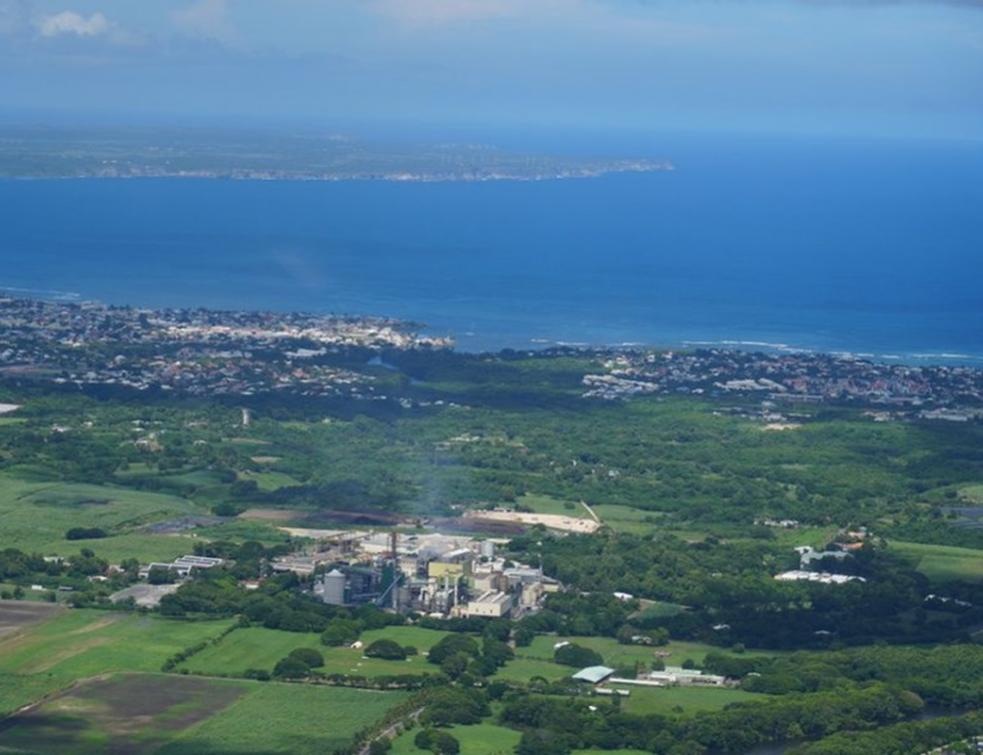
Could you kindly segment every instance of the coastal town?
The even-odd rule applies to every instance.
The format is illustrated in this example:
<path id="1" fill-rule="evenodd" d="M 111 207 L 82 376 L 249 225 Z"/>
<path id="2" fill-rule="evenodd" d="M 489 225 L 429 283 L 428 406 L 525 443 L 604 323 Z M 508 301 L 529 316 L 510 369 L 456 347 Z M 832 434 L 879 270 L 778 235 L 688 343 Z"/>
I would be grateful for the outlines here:
<path id="1" fill-rule="evenodd" d="M 0 299 L 0 375 L 77 386 L 108 386 L 143 391 L 153 388 L 193 395 L 248 395 L 271 391 L 289 391 L 299 395 L 374 398 L 371 376 L 329 363 L 331 354 L 360 349 L 370 354 L 385 349 L 440 349 L 452 346 L 451 339 L 418 335 L 416 325 L 388 318 L 331 316 L 296 313 L 242 312 L 188 309 L 149 310 L 92 303 L 59 302 L 8 298 Z"/>
<path id="2" fill-rule="evenodd" d="M 248 396 L 278 393 L 317 398 L 340 397 L 416 405 L 397 384 L 382 390 L 379 374 L 393 374 L 383 357 L 390 352 L 452 350 L 453 338 L 420 334 L 423 326 L 390 318 L 279 312 L 133 308 L 99 303 L 0 298 L 0 377 L 90 388 L 169 391 L 192 396 Z M 572 357 L 584 362 L 581 396 L 586 399 L 616 400 L 649 395 L 685 395 L 718 399 L 761 399 L 766 407 L 752 416 L 775 430 L 795 425 L 787 417 L 787 406 L 832 403 L 869 407 L 873 421 L 912 418 L 966 423 L 983 417 L 983 369 L 965 365 L 880 362 L 854 355 L 800 351 L 769 353 L 723 348 L 681 350 L 611 348 L 561 348 L 517 353 L 520 358 Z"/>
<path id="3" fill-rule="evenodd" d="M 583 379 L 584 397 L 611 400 L 643 395 L 686 395 L 716 397 L 754 396 L 774 403 L 818 404 L 836 402 L 879 406 L 882 410 L 871 415 L 874 420 L 884 421 L 898 416 L 915 415 L 925 419 L 967 421 L 983 417 L 983 370 L 969 366 L 923 365 L 878 362 L 848 354 L 829 354 L 814 352 L 766 353 L 716 348 L 705 348 L 691 351 L 628 351 L 607 356 L 602 361 L 604 372 L 586 375 Z"/>

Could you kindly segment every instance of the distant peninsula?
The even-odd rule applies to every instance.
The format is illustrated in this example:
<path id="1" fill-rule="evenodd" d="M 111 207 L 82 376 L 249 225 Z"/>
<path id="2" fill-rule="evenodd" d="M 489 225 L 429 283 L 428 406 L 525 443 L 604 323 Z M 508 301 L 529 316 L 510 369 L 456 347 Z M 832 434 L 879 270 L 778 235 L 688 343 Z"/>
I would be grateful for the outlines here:
<path id="1" fill-rule="evenodd" d="M 634 158 L 599 158 L 517 153 L 482 144 L 441 143 L 437 144 L 371 142 L 333 133 L 283 133 L 208 129 L 94 128 L 89 129 L 0 127 L 0 178 L 187 178 L 249 180 L 292 180 L 315 181 L 371 180 L 402 182 L 431 182 L 538 181 L 597 177 L 608 174 L 665 171 L 674 169 L 669 161 Z"/>

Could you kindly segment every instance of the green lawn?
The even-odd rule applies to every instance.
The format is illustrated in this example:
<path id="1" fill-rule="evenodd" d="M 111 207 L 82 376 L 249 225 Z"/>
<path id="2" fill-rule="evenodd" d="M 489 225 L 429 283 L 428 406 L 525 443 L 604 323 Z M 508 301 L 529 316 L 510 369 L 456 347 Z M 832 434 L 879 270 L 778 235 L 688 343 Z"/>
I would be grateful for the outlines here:
<path id="1" fill-rule="evenodd" d="M 261 491 L 268 492 L 274 491 L 284 487 L 296 486 L 301 484 L 298 480 L 287 474 L 281 472 L 271 471 L 256 472 L 248 470 L 237 473 L 240 480 L 254 480 Z"/>
<path id="2" fill-rule="evenodd" d="M 488 723 L 466 726 L 454 726 L 445 730 L 460 741 L 461 753 L 468 755 L 512 755 L 521 736 L 518 731 Z M 393 741 L 392 755 L 415 755 L 431 752 L 428 750 L 421 750 L 412 743 L 420 729 L 416 728 L 402 734 Z"/>
<path id="3" fill-rule="evenodd" d="M 143 560 L 172 558 L 189 550 L 188 538 L 182 537 L 149 535 L 136 531 L 143 525 L 176 517 L 202 513 L 198 506 L 180 497 L 108 486 L 57 482 L 32 482 L 0 474 L 0 526 L 5 542 L 14 543 L 22 550 L 61 555 L 76 554 L 80 547 L 91 547 L 99 555 L 114 561 L 127 557 L 135 557 Z M 111 537 L 89 541 L 69 541 L 64 539 L 65 531 L 76 526 L 99 527 L 110 533 Z"/>
<path id="4" fill-rule="evenodd" d="M 428 663 L 423 653 L 445 635 L 441 632 L 415 627 L 392 627 L 364 632 L 361 639 L 367 645 L 380 638 L 391 639 L 404 646 L 412 645 L 421 652 L 405 661 L 392 661 L 364 658 L 361 651 L 343 647 L 326 647 L 321 643 L 319 635 L 314 633 L 295 633 L 256 627 L 235 630 L 216 644 L 191 657 L 179 667 L 196 673 L 235 676 L 240 676 L 248 669 L 262 669 L 271 672 L 277 662 L 296 648 L 306 647 L 318 649 L 325 656 L 325 665 L 320 671 L 325 674 L 339 674 L 369 676 L 434 673 L 438 671 L 437 667 Z"/>
<path id="5" fill-rule="evenodd" d="M 583 506 L 578 501 L 567 501 L 544 495 L 528 493 L 517 499 L 517 504 L 530 509 L 536 513 L 558 515 L 581 518 L 591 518 Z"/>
<path id="6" fill-rule="evenodd" d="M 654 512 L 616 504 L 599 504 L 591 506 L 603 524 L 618 532 L 637 534 L 649 534 L 661 528 L 660 523 L 662 516 L 661 512 Z"/>
<path id="7" fill-rule="evenodd" d="M 898 553 L 915 563 L 916 569 L 933 581 L 942 582 L 958 580 L 975 581 L 983 581 L 983 551 L 975 549 L 952 546 L 923 544 L 897 541 L 892 541 L 889 546 L 890 550 Z"/>
<path id="8" fill-rule="evenodd" d="M 510 681 L 526 682 L 535 677 L 542 677 L 551 681 L 561 679 L 574 673 L 576 669 L 551 662 L 553 661 L 518 656 L 494 673 L 494 678 Z"/>
<path id="9" fill-rule="evenodd" d="M 292 755 L 324 755 L 347 745 L 355 733 L 379 720 L 391 707 L 403 701 L 407 694 L 399 692 L 381 692 L 315 685 L 239 682 L 248 685 L 246 694 L 214 716 L 181 734 L 170 744 L 158 751 L 159 755 L 184 755 L 260 753 L 288 753 Z"/>
<path id="10" fill-rule="evenodd" d="M 629 713 L 642 715 L 649 714 L 691 714 L 703 711 L 719 710 L 729 704 L 763 699 L 767 696 L 728 688 L 707 688 L 675 687 L 657 688 L 628 685 L 611 685 L 617 688 L 630 690 L 630 696 L 622 699 L 622 709 Z"/>

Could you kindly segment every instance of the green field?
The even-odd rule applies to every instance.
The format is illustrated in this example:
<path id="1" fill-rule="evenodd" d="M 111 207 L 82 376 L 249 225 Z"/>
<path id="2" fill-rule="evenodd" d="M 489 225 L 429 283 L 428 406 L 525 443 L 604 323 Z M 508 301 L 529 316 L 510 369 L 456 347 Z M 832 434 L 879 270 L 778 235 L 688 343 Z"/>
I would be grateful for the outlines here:
<path id="1" fill-rule="evenodd" d="M 604 525 L 618 532 L 637 534 L 648 534 L 660 529 L 660 521 L 663 516 L 661 512 L 654 512 L 623 505 L 613 504 L 599 504 L 591 506 Z"/>
<path id="2" fill-rule="evenodd" d="M 325 674 L 340 674 L 366 676 L 437 673 L 437 667 L 427 662 L 424 653 L 445 634 L 440 632 L 414 627 L 392 627 L 364 632 L 361 639 L 367 645 L 381 638 L 391 639 L 404 646 L 413 645 L 421 653 L 404 661 L 390 661 L 363 657 L 362 651 L 343 647 L 327 647 L 322 644 L 318 634 L 287 632 L 256 627 L 235 630 L 220 641 L 188 659 L 179 667 L 195 673 L 225 676 L 240 676 L 248 669 L 272 670 L 276 663 L 296 648 L 305 647 L 318 649 L 325 657 L 325 666 L 318 670 Z"/>
<path id="3" fill-rule="evenodd" d="M 727 688 L 707 688 L 677 687 L 655 688 L 630 685 L 610 685 L 615 688 L 630 690 L 630 696 L 622 699 L 622 709 L 629 713 L 642 715 L 651 714 L 691 714 L 703 711 L 718 710 L 732 703 L 766 699 L 768 696 Z"/>
<path id="4" fill-rule="evenodd" d="M 597 651 L 603 657 L 605 665 L 613 667 L 633 665 L 637 661 L 651 663 L 656 657 L 655 652 L 669 652 L 669 656 L 663 659 L 667 665 L 679 665 L 688 658 L 700 664 L 708 652 L 719 652 L 723 649 L 702 643 L 678 641 L 672 641 L 664 646 L 621 645 L 614 638 L 604 637 L 577 637 L 537 636 L 530 646 L 515 649 L 518 658 L 537 659 L 541 661 L 551 661 L 554 654 L 554 644 L 566 641 Z M 568 673 L 573 673 L 576 669 L 570 669 Z M 750 656 L 754 651 L 747 651 Z M 758 653 L 764 655 L 769 653 Z"/>
<path id="5" fill-rule="evenodd" d="M 0 751 L 60 755 L 85 755 L 110 752 L 158 752 L 176 755 L 211 753 L 325 753 L 347 745 L 356 732 L 380 719 L 390 707 L 405 699 L 405 693 L 384 693 L 320 686 L 221 680 L 162 674 L 119 674 L 87 681 L 5 722 Z"/>
<path id="6" fill-rule="evenodd" d="M 0 674 L 22 679 L 24 685 L 35 685 L 42 689 L 63 687 L 79 679 L 117 671 L 158 671 L 165 660 L 175 653 L 201 641 L 216 637 L 231 624 L 231 620 L 195 622 L 181 622 L 144 615 L 77 609 L 66 611 L 46 621 L 0 640 Z M 13 700 L 17 705 L 28 701 Z"/>
<path id="7" fill-rule="evenodd" d="M 958 491 L 959 497 L 968 502 L 974 504 L 983 504 L 983 483 L 962 488 Z"/>
<path id="8" fill-rule="evenodd" d="M 516 500 L 517 504 L 536 513 L 558 515 L 579 518 L 590 518 L 589 514 L 579 502 L 562 500 L 546 495 L 527 493 Z"/>
<path id="9" fill-rule="evenodd" d="M 216 715 L 182 734 L 173 742 L 159 751 L 159 755 L 198 755 L 216 753 L 240 754 L 245 753 L 286 753 L 292 755 L 321 755 L 345 746 L 355 733 L 379 720 L 388 709 L 406 699 L 406 692 L 381 692 L 315 685 L 246 682 L 247 693 Z"/>
<path id="10" fill-rule="evenodd" d="M 920 572 L 933 581 L 944 582 L 957 580 L 974 581 L 983 581 L 983 551 L 977 549 L 896 541 L 891 541 L 889 548 L 912 561 Z"/>
<path id="11" fill-rule="evenodd" d="M 298 480 L 285 473 L 273 471 L 267 471 L 259 472 L 247 470 L 237 473 L 240 480 L 252 480 L 257 483 L 259 490 L 266 492 L 274 491 L 284 487 L 295 486 L 301 484 Z"/>
<path id="12" fill-rule="evenodd" d="M 445 730 L 457 739 L 461 746 L 461 753 L 468 755 L 511 755 L 521 736 L 518 731 L 488 723 L 482 723 L 468 726 L 454 726 Z M 417 728 L 403 733 L 393 741 L 392 755 L 415 755 L 431 752 L 417 748 L 413 743 L 414 738 L 421 729 Z"/>
<path id="13" fill-rule="evenodd" d="M 108 486 L 57 482 L 51 483 L 27 481 L 0 474 L 0 526 L 5 542 L 14 543 L 23 551 L 62 555 L 76 554 L 81 547 L 91 547 L 99 555 L 114 561 L 133 556 L 142 560 L 173 558 L 190 550 L 190 538 L 145 534 L 136 531 L 143 525 L 176 517 L 203 513 L 195 504 L 179 497 Z M 76 526 L 99 527 L 110 533 L 110 537 L 88 541 L 69 541 L 64 539 L 65 531 Z"/>

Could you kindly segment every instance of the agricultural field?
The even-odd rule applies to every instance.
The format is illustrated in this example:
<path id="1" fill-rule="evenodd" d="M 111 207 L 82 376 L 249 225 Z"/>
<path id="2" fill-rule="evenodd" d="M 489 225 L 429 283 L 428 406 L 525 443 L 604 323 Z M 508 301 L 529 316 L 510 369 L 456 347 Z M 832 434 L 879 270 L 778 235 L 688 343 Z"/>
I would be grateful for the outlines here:
<path id="1" fill-rule="evenodd" d="M 489 723 L 481 723 L 467 726 L 453 726 L 445 730 L 457 739 L 461 746 L 461 752 L 467 755 L 512 755 L 521 735 L 518 731 Z M 417 755 L 431 752 L 416 747 L 413 742 L 414 738 L 420 730 L 416 728 L 405 732 L 393 741 L 391 755 Z"/>
<path id="2" fill-rule="evenodd" d="M 125 754 L 153 751 L 173 755 L 212 753 L 324 753 L 346 745 L 356 732 L 381 718 L 388 709 L 406 697 L 400 693 L 383 693 L 306 685 L 234 681 L 161 674 L 120 674 L 92 679 L 0 723 L 0 752 L 84 755 L 109 752 Z"/>
<path id="3" fill-rule="evenodd" d="M 0 639 L 23 630 L 32 625 L 50 618 L 62 609 L 54 604 L 46 603 L 19 601 L 0 601 Z"/>
<path id="4" fill-rule="evenodd" d="M 142 526 L 177 517 L 201 514 L 201 508 L 180 497 L 110 486 L 56 482 L 33 482 L 2 474 L 0 478 L 0 526 L 6 542 L 15 543 L 20 550 L 55 555 L 77 554 L 80 548 L 89 547 L 102 557 L 115 561 L 130 557 L 144 559 L 171 558 L 191 550 L 190 538 L 170 535 L 158 536 L 139 531 Z M 65 540 L 67 529 L 78 526 L 103 528 L 110 536 L 96 540 Z"/>
<path id="5" fill-rule="evenodd" d="M 317 649 L 324 656 L 325 666 L 318 670 L 325 674 L 359 675 L 368 677 L 390 675 L 435 673 L 438 669 L 427 662 L 424 653 L 445 635 L 441 632 L 415 627 L 392 627 L 364 632 L 361 639 L 366 646 L 379 639 L 391 639 L 404 646 L 411 645 L 419 650 L 420 654 L 401 661 L 364 658 L 362 651 L 344 647 L 325 647 L 316 633 L 296 633 L 255 627 L 234 630 L 216 644 L 208 647 L 180 665 L 179 669 L 195 673 L 223 676 L 241 676 L 248 669 L 272 670 L 276 663 L 295 649 L 305 647 Z"/>
<path id="6" fill-rule="evenodd" d="M 753 701 L 768 698 L 766 696 L 737 689 L 723 688 L 672 687 L 661 688 L 627 685 L 610 685 L 611 687 L 629 690 L 631 695 L 622 699 L 621 709 L 629 713 L 642 715 L 653 714 L 671 715 L 678 714 L 687 715 L 705 711 L 719 710 L 732 703 Z"/>
<path id="7" fill-rule="evenodd" d="M 192 729 L 186 731 L 159 751 L 158 755 L 208 755 L 253 753 L 295 755 L 324 755 L 347 745 L 356 733 L 381 719 L 390 708 L 406 699 L 407 694 L 400 692 L 381 692 L 319 685 L 242 682 L 246 692 L 230 706 Z"/>
<path id="8" fill-rule="evenodd" d="M 42 623 L 28 627 L 25 631 L 0 639 L 0 674 L 14 675 L 28 679 L 33 676 L 41 676 L 61 686 L 66 686 L 77 680 L 118 671 L 157 671 L 170 656 L 194 644 L 215 638 L 232 624 L 232 620 L 189 622 L 176 621 L 138 614 L 116 613 L 97 610 L 74 609 L 65 611 Z"/>
<path id="9" fill-rule="evenodd" d="M 943 545 L 935 545 L 896 541 L 892 541 L 889 548 L 915 563 L 917 570 L 933 581 L 943 582 L 960 580 L 978 582 L 983 581 L 983 551 L 977 549 Z"/>

